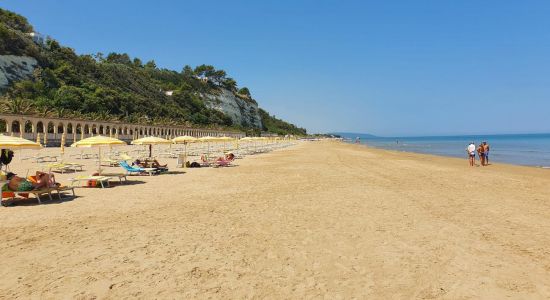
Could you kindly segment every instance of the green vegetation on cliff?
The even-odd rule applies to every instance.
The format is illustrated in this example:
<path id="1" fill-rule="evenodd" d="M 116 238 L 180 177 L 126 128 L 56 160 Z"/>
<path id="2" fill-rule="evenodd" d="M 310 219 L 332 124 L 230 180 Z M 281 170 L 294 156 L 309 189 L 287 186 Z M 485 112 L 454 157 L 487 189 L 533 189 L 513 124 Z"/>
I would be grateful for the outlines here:
<path id="1" fill-rule="evenodd" d="M 281 135 L 291 134 L 294 135 L 306 135 L 306 129 L 302 128 L 298 128 L 297 126 L 288 123 L 282 120 L 278 119 L 274 116 L 269 115 L 269 113 L 262 109 L 258 109 L 260 114 L 263 126 L 263 130 L 271 133 L 275 133 Z"/>
<path id="2" fill-rule="evenodd" d="M 204 94 L 216 94 L 225 88 L 241 99 L 257 105 L 247 88 L 237 89 L 237 81 L 227 76 L 225 71 L 216 69 L 209 65 L 201 65 L 194 68 L 186 65 L 180 72 L 158 68 L 153 60 L 145 63 L 138 58 L 131 58 L 128 54 L 111 53 L 107 55 L 100 53 L 92 55 L 78 55 L 70 48 L 62 46 L 56 40 L 48 39 L 42 44 L 35 43 L 30 35 L 33 29 L 24 17 L 0 8 L 0 55 L 30 56 L 38 60 L 38 66 L 29 80 L 24 80 L 13 83 L 6 91 L 0 91 L 4 96 L 1 98 L 0 111 L 11 113 L 34 114 L 102 120 L 116 120 L 133 123 L 214 127 L 230 127 L 256 133 L 260 128 L 247 128 L 240 124 L 233 124 L 232 119 L 222 112 L 207 107 L 202 98 Z M 272 117 L 262 109 L 260 115 L 265 124 L 263 129 L 274 133 L 285 134 L 305 134 L 305 130 Z"/>

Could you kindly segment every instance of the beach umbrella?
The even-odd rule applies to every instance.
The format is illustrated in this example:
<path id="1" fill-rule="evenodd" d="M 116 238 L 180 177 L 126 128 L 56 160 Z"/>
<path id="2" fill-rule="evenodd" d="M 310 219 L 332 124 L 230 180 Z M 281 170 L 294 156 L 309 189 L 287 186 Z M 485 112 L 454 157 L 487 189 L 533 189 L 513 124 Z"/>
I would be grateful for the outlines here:
<path id="1" fill-rule="evenodd" d="M 104 136 L 100 135 L 95 136 L 84 139 L 72 144 L 71 147 L 88 148 L 94 147 L 98 147 L 98 172 L 101 176 L 101 146 L 126 145 L 125 142 L 117 139 Z"/>
<path id="2" fill-rule="evenodd" d="M 198 139 L 194 137 L 185 135 L 187 136 L 179 136 L 172 139 L 172 142 L 176 144 L 184 144 L 184 159 L 183 166 L 184 168 L 187 166 L 185 166 L 187 159 L 187 144 L 190 143 L 197 142 Z"/>
<path id="3" fill-rule="evenodd" d="M 18 137 L 7 136 L 2 134 L 0 134 L 0 148 L 5 149 L 17 150 L 18 149 L 40 149 L 42 146 L 38 143 L 25 139 Z"/>
<path id="4" fill-rule="evenodd" d="M 221 136 L 223 137 L 219 137 L 218 136 L 217 141 L 223 142 L 223 150 L 225 153 L 226 147 L 226 142 L 229 142 L 234 140 L 234 138 L 226 136 Z"/>
<path id="5" fill-rule="evenodd" d="M 152 157 L 152 145 L 165 144 L 172 144 L 172 141 L 158 137 L 150 136 L 138 139 L 132 141 L 131 144 L 136 145 L 149 145 L 149 157 Z"/>
<path id="6" fill-rule="evenodd" d="M 247 145 L 246 150 L 248 153 L 249 149 L 250 142 L 254 141 L 253 137 L 244 137 L 240 139 L 239 138 L 239 142 L 247 142 Z"/>
<path id="7" fill-rule="evenodd" d="M 218 139 L 215 137 L 210 136 L 206 136 L 198 139 L 199 142 L 206 142 L 207 144 L 207 156 L 211 155 L 210 154 L 210 142 L 214 142 Z"/>

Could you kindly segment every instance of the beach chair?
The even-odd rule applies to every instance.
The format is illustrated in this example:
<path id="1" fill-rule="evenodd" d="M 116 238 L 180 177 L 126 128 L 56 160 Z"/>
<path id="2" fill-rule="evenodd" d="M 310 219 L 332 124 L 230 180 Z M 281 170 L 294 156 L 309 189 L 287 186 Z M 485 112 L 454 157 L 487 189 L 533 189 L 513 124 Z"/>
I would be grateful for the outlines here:
<path id="1" fill-rule="evenodd" d="M 67 163 L 61 162 L 59 163 L 49 164 L 48 167 L 51 171 L 56 171 L 61 173 L 62 174 L 67 171 L 72 171 L 76 172 L 79 171 L 83 171 L 83 166 L 82 164 L 72 163 Z"/>
<path id="2" fill-rule="evenodd" d="M 9 198 L 11 199 L 7 201 L 3 200 L 1 204 L 6 206 L 10 204 L 15 201 L 15 196 L 21 196 L 27 199 L 29 194 L 33 194 L 37 200 L 39 204 L 42 204 L 42 200 L 41 196 L 48 194 L 49 200 L 53 200 L 52 196 L 52 192 L 56 192 L 58 197 L 61 202 L 61 193 L 67 191 L 72 191 L 73 197 L 75 197 L 74 187 L 68 186 L 60 186 L 58 187 L 43 188 L 38 190 L 24 191 L 8 191 L 2 193 L 2 198 L 6 198 L 6 194 L 8 199 Z"/>
<path id="3" fill-rule="evenodd" d="M 74 187 L 76 183 L 80 184 L 80 182 L 85 181 L 92 181 L 99 182 L 101 187 L 101 188 L 105 188 L 105 186 L 110 187 L 109 180 L 113 178 L 112 177 L 104 176 L 79 176 L 75 177 L 68 180 L 71 182 L 71 187 L 75 188 Z"/>
<path id="4" fill-rule="evenodd" d="M 102 158 L 101 163 L 102 166 L 117 167 L 119 164 L 118 160 L 108 159 L 103 159 Z M 96 161 L 99 162 L 99 161 L 100 160 Z"/>
<path id="5" fill-rule="evenodd" d="M 52 192 L 56 192 L 58 197 L 60 201 L 63 200 L 61 196 L 63 192 L 71 191 L 74 198 L 76 196 L 75 194 L 74 187 L 59 185 L 50 187 L 45 187 L 29 191 L 13 191 L 9 190 L 5 191 L 2 191 L 2 199 L 7 198 L 10 200 L 2 200 L 2 205 L 7 206 L 14 202 L 16 198 L 14 197 L 19 196 L 25 198 L 29 198 L 29 194 L 34 195 L 37 200 L 39 204 L 43 204 L 41 196 L 48 194 L 49 200 L 53 200 L 52 196 Z M 35 176 L 29 176 L 27 179 L 35 184 L 37 182 Z"/>
<path id="6" fill-rule="evenodd" d="M 125 183 L 126 182 L 128 181 L 127 176 L 127 174 L 121 173 L 102 173 L 102 176 L 105 176 L 113 178 L 117 178 L 121 184 L 123 184 L 123 180 L 122 180 L 123 178 Z"/>
<path id="7" fill-rule="evenodd" d="M 137 174 L 141 174 L 146 173 L 150 175 L 148 176 L 152 176 L 154 174 L 158 174 L 158 169 L 152 168 L 147 168 L 135 167 L 131 166 L 125 161 L 120 161 L 119 164 L 122 168 L 124 168 L 127 173 L 127 175 Z"/>

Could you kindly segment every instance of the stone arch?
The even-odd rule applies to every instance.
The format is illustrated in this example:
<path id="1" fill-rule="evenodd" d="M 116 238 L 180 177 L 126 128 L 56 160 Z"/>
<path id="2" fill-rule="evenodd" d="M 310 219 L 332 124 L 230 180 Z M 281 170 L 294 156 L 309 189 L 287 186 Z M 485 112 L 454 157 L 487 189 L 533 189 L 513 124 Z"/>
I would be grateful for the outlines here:
<path id="1" fill-rule="evenodd" d="M 89 134 L 90 132 L 90 128 L 88 124 L 85 124 L 83 129 L 83 133 L 85 134 Z"/>
<path id="2" fill-rule="evenodd" d="M 105 135 L 110 135 L 111 133 L 111 127 L 107 125 L 105 128 Z"/>
<path id="3" fill-rule="evenodd" d="M 6 120 L 2 119 L 0 119 L 0 133 L 4 133 L 7 132 L 7 124 Z"/>
<path id="4" fill-rule="evenodd" d="M 14 120 L 13 122 L 12 120 L 11 128 L 11 132 L 18 133 L 20 132 L 20 122 L 18 120 Z"/>
<path id="5" fill-rule="evenodd" d="M 38 121 L 36 125 L 36 132 L 39 133 L 44 133 L 45 130 L 44 125 L 42 121 Z"/>
<path id="6" fill-rule="evenodd" d="M 97 129 L 98 131 L 98 129 L 96 124 L 92 124 L 91 131 L 92 129 L 92 134 L 95 135 L 99 134 L 98 133 Z"/>
<path id="7" fill-rule="evenodd" d="M 82 134 L 82 128 L 81 124 L 76 124 L 75 129 L 75 133 L 78 134 Z"/>
<path id="8" fill-rule="evenodd" d="M 67 126 L 67 133 L 69 134 L 73 134 L 73 127 L 72 123 L 68 123 Z"/>
<path id="9" fill-rule="evenodd" d="M 105 134 L 104 130 L 104 126 L 102 125 L 100 125 L 99 128 L 99 134 L 104 135 Z"/>
<path id="10" fill-rule="evenodd" d="M 57 126 L 57 133 L 63 134 L 64 132 L 64 124 L 60 122 Z"/>
<path id="11" fill-rule="evenodd" d="M 33 123 L 29 120 L 27 120 L 26 122 L 25 120 L 24 131 L 26 133 L 33 133 L 34 131 L 34 127 Z"/>
<path id="12" fill-rule="evenodd" d="M 125 135 L 128 135 L 128 128 L 126 127 L 125 126 L 122 133 Z"/>
<path id="13" fill-rule="evenodd" d="M 48 121 L 47 129 L 47 133 L 53 133 L 55 132 L 55 128 L 54 123 L 50 121 L 49 123 Z"/>

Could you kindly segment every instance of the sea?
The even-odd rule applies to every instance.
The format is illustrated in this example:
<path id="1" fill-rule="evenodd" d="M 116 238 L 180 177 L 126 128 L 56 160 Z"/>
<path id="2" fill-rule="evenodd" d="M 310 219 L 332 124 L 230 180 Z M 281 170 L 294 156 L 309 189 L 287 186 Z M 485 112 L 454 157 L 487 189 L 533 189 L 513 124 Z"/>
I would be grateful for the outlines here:
<path id="1" fill-rule="evenodd" d="M 550 134 L 520 134 L 498 135 L 474 135 L 452 136 L 431 136 L 409 137 L 376 137 L 368 135 L 349 133 L 339 133 L 347 142 L 354 143 L 358 137 L 360 143 L 372 147 L 400 151 L 412 152 L 454 157 L 466 158 L 466 148 L 470 142 L 474 142 L 476 146 L 485 140 L 490 146 L 490 162 L 496 162 L 539 167 L 546 168 L 550 168 Z"/>

